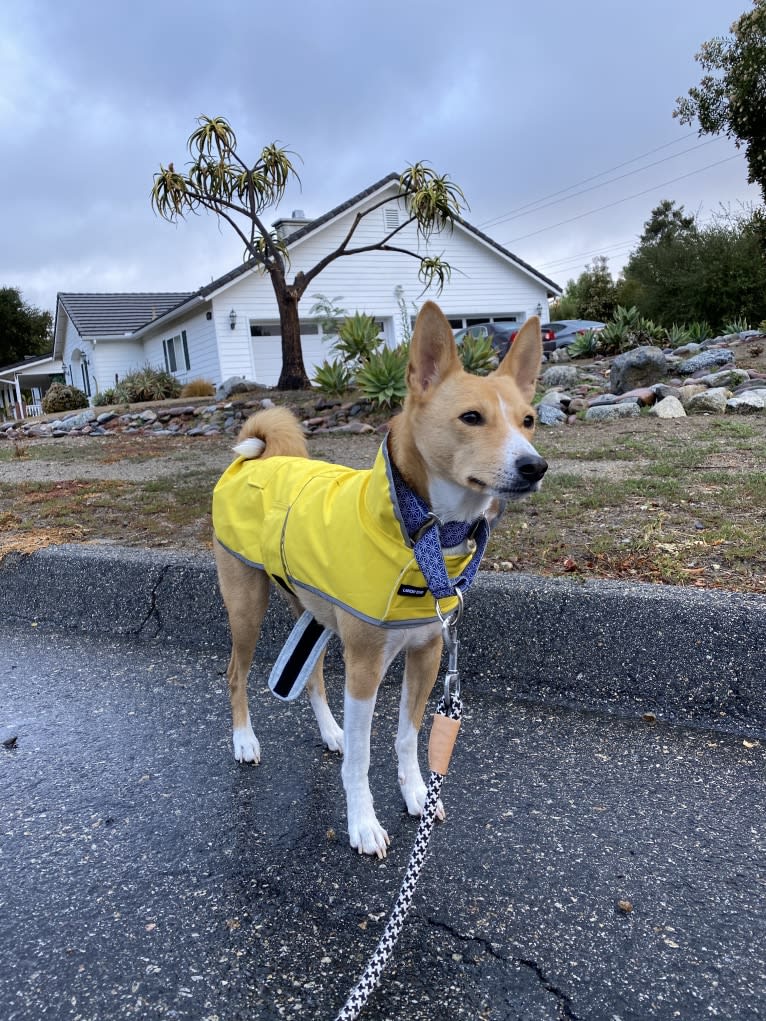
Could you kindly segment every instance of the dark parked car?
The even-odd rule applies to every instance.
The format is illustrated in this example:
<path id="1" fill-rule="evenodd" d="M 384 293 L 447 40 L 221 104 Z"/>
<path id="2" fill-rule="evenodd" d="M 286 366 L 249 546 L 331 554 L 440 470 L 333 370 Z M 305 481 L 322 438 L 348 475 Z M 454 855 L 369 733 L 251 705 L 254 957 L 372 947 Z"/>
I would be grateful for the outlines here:
<path id="1" fill-rule="evenodd" d="M 543 332 L 551 331 L 554 339 L 556 348 L 565 347 L 573 343 L 577 336 L 591 330 L 598 331 L 603 329 L 605 325 L 603 322 L 582 320 L 564 320 L 545 324 L 542 327 Z"/>
<path id="2" fill-rule="evenodd" d="M 456 331 L 455 336 L 456 344 L 460 344 L 466 334 L 476 337 L 488 337 L 499 359 L 503 358 L 518 332 L 523 324 L 522 322 L 497 321 L 475 324 L 467 328 Z M 542 330 L 544 342 L 554 340 L 554 332 L 544 326 Z"/>

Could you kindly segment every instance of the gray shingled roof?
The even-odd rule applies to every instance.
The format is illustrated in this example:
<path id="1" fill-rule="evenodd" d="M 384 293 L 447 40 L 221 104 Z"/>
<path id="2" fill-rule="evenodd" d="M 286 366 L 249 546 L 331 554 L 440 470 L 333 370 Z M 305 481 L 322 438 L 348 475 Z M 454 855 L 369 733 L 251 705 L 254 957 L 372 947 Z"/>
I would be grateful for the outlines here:
<path id="1" fill-rule="evenodd" d="M 82 337 L 95 336 L 122 335 L 133 332 L 190 299 L 193 292 L 164 292 L 160 293 L 60 293 L 57 297 Z"/>

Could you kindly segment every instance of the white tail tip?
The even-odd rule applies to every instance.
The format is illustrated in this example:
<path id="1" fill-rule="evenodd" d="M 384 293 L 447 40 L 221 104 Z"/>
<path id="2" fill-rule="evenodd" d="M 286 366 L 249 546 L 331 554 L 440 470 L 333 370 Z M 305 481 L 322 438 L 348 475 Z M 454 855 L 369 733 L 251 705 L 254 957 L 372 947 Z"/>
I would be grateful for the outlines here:
<path id="1" fill-rule="evenodd" d="M 261 455 L 265 448 L 265 442 L 258 438 L 249 438 L 236 445 L 233 449 L 238 455 L 246 459 L 256 459 Z"/>

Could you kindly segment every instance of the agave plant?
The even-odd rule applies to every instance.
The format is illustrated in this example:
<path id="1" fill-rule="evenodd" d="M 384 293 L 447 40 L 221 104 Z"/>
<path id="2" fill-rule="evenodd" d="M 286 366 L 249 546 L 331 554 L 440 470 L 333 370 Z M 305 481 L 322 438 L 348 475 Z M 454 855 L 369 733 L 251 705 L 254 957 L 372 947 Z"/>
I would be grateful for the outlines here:
<path id="1" fill-rule="evenodd" d="M 345 363 L 352 366 L 364 364 L 380 346 L 382 342 L 378 326 L 372 317 L 357 311 L 354 315 L 346 319 L 338 330 L 338 335 L 333 347 Z"/>
<path id="2" fill-rule="evenodd" d="M 334 359 L 330 361 L 326 360 L 316 368 L 312 380 L 319 390 L 326 394 L 338 396 L 350 389 L 354 381 L 353 371 L 340 359 Z"/>
<path id="3" fill-rule="evenodd" d="M 725 323 L 723 328 L 724 334 L 737 334 L 749 330 L 750 327 L 747 321 L 744 317 L 739 317 Z"/>
<path id="4" fill-rule="evenodd" d="M 406 370 L 409 352 L 407 344 L 394 348 L 384 347 L 372 354 L 356 375 L 356 383 L 366 397 L 377 402 L 379 406 L 391 407 L 402 403 L 406 394 Z"/>
<path id="5" fill-rule="evenodd" d="M 685 325 L 680 326 L 675 323 L 673 323 L 670 329 L 665 331 L 667 343 L 672 348 L 679 347 L 687 343 L 692 339 L 689 331 Z"/>
<path id="6" fill-rule="evenodd" d="M 691 342 L 697 343 L 701 343 L 705 340 L 713 336 L 713 331 L 707 321 L 694 321 L 687 328 L 688 335 Z"/>
<path id="7" fill-rule="evenodd" d="M 566 349 L 569 358 L 575 358 L 595 355 L 599 349 L 599 343 L 600 331 L 587 330 L 582 333 L 578 334 L 574 341 Z"/>
<path id="8" fill-rule="evenodd" d="M 458 351 L 463 367 L 467 372 L 481 376 L 489 374 L 497 366 L 497 355 L 488 336 L 476 336 L 466 333 L 458 347 Z"/>

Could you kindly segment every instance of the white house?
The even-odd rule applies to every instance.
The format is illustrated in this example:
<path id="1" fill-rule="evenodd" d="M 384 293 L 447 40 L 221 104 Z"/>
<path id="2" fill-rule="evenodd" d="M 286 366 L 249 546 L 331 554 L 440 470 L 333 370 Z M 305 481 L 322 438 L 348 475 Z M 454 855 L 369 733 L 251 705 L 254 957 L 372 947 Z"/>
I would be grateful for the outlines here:
<path id="1" fill-rule="evenodd" d="M 276 384 L 281 368 L 281 341 L 277 306 L 270 279 L 253 265 L 244 264 L 194 292 L 143 294 L 58 294 L 52 355 L 63 362 L 66 378 L 90 395 L 113 386 L 120 377 L 147 364 L 168 369 L 182 382 L 203 378 L 216 384 L 237 375 L 267 386 Z M 533 313 L 547 315 L 548 299 L 562 293 L 557 285 L 461 218 L 452 229 L 433 236 L 430 250 L 441 255 L 452 267 L 452 276 L 436 299 L 455 328 L 489 320 L 524 320 Z M 351 313 L 358 310 L 376 318 L 388 345 L 400 343 L 405 330 L 399 301 L 403 298 L 410 313 L 424 298 L 418 274 L 419 260 L 402 253 L 373 251 L 335 260 L 321 272 L 301 301 L 303 358 L 308 372 L 333 354 L 318 325 L 309 321 L 308 311 L 317 293 L 341 297 L 341 305 Z M 291 276 L 316 264 L 345 238 L 355 216 L 390 196 L 390 200 L 361 221 L 353 240 L 354 247 L 375 242 L 407 218 L 398 193 L 398 175 L 393 173 L 316 220 L 307 220 L 299 211 L 273 225 L 287 239 Z M 396 235 L 396 246 L 428 254 L 411 224 Z"/>

